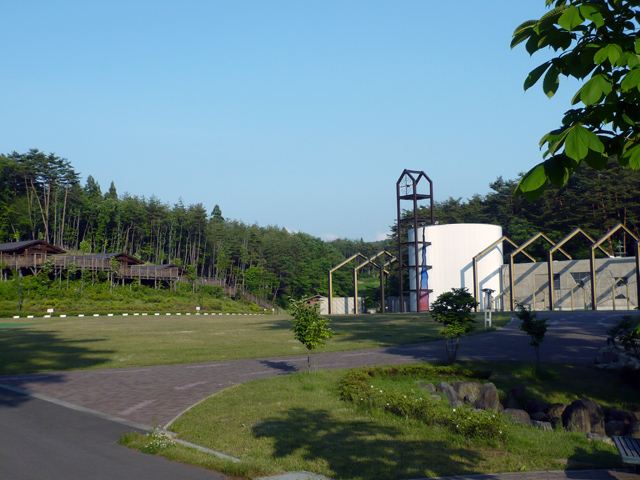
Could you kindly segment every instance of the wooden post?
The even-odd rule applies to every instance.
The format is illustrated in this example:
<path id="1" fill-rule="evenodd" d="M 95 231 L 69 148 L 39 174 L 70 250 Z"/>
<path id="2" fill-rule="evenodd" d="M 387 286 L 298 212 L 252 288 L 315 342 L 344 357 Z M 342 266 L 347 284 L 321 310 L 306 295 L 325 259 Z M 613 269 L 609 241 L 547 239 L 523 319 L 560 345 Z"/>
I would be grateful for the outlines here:
<path id="1" fill-rule="evenodd" d="M 554 310 L 554 291 L 553 272 L 552 253 L 550 250 L 548 253 L 548 265 L 549 297 L 549 310 L 552 311 Z"/>
<path id="2" fill-rule="evenodd" d="M 592 245 L 590 248 L 590 264 L 591 280 L 592 306 L 592 310 L 595 311 L 597 310 L 596 283 L 596 279 L 595 256 L 595 249 Z"/>

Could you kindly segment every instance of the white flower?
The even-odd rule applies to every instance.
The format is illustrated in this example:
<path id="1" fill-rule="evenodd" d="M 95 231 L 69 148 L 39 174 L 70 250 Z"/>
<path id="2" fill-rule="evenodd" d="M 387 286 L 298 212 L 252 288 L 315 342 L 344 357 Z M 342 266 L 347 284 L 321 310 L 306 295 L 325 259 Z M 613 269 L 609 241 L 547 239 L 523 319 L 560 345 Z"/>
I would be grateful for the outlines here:
<path id="1" fill-rule="evenodd" d="M 453 412 L 457 411 L 455 410 L 457 409 L 453 408 Z"/>
<path id="2" fill-rule="evenodd" d="M 380 393 L 383 393 L 383 390 L 379 390 Z"/>
<path id="3" fill-rule="evenodd" d="M 373 384 L 372 386 L 371 384 L 371 388 L 374 388 Z"/>

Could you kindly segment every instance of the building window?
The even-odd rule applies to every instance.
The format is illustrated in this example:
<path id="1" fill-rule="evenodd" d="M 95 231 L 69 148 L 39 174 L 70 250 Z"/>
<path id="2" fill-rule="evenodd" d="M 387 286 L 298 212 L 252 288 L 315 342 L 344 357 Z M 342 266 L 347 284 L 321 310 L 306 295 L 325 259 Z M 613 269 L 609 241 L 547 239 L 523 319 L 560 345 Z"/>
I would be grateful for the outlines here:
<path id="1" fill-rule="evenodd" d="M 579 272 L 570 272 L 571 276 L 572 276 L 573 280 L 576 284 L 581 284 L 579 283 L 585 284 L 590 282 L 590 272 L 583 272 L 577 271 Z"/>

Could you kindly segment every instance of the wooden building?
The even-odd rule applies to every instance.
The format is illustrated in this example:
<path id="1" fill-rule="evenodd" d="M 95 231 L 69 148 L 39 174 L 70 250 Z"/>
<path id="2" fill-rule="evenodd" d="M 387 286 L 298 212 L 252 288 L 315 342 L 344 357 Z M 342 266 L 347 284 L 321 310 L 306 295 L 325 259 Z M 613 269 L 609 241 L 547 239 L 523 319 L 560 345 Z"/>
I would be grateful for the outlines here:
<path id="1" fill-rule="evenodd" d="M 43 240 L 31 240 L 6 243 L 0 243 L 0 270 L 26 269 L 33 274 L 37 273 L 47 261 L 53 259 L 57 255 L 64 254 L 65 250 L 48 243 Z"/>
<path id="2" fill-rule="evenodd" d="M 0 271 L 6 276 L 9 271 L 19 269 L 21 273 L 37 275 L 47 262 L 53 269 L 56 275 L 68 270 L 87 271 L 92 273 L 103 272 L 111 274 L 113 279 L 124 282 L 136 279 L 142 284 L 151 284 L 156 286 L 160 280 L 171 283 L 179 281 L 186 271 L 175 264 L 159 265 L 149 265 L 125 252 L 97 254 L 82 253 L 78 254 L 67 254 L 66 251 L 42 240 L 0 243 Z"/>

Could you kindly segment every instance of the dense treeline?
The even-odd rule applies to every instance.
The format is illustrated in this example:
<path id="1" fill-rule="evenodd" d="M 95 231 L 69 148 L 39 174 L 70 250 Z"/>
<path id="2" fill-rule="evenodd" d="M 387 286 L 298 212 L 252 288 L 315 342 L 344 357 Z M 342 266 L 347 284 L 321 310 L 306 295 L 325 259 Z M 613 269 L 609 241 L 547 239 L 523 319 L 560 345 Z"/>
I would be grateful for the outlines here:
<path id="1" fill-rule="evenodd" d="M 328 243 L 304 233 L 293 233 L 275 226 L 262 227 L 224 218 L 218 205 L 209 213 L 203 204 L 185 205 L 180 201 L 171 207 L 156 197 L 146 198 L 128 194 L 119 195 L 113 182 L 105 193 L 90 174 L 84 186 L 80 184 L 79 175 L 66 159 L 32 149 L 27 154 L 12 153 L 0 156 L 0 242 L 40 238 L 66 249 L 96 253 L 125 252 L 151 263 L 173 263 L 190 268 L 192 275 L 221 278 L 229 285 L 240 285 L 268 300 L 283 303 L 289 295 L 297 298 L 328 293 L 327 273 L 330 268 L 358 250 L 368 255 L 378 246 L 365 242 L 339 239 Z M 348 272 L 338 272 L 334 278 L 335 295 L 351 295 L 352 287 Z"/>

